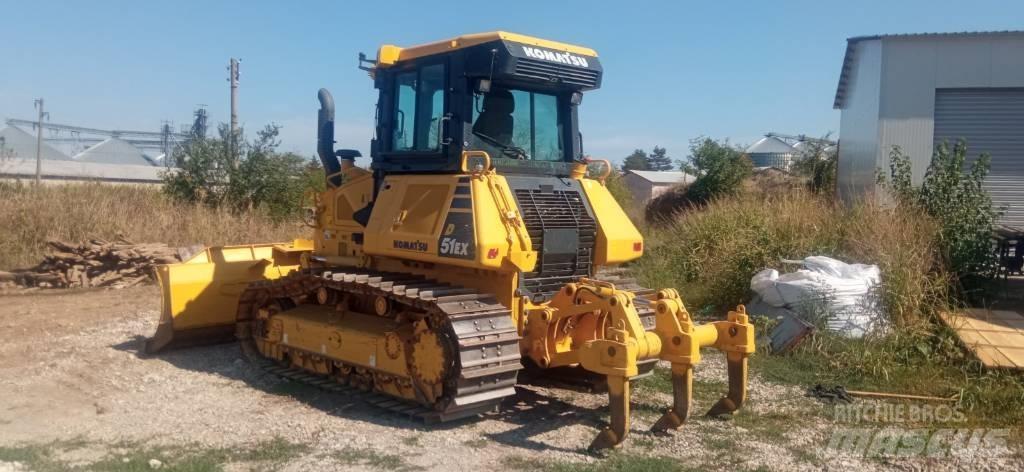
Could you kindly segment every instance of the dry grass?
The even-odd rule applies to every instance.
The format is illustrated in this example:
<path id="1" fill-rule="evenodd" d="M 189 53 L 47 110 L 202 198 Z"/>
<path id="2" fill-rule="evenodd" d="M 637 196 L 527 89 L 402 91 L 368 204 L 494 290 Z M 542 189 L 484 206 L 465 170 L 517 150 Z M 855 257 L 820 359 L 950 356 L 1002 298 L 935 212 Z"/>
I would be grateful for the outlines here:
<path id="1" fill-rule="evenodd" d="M 678 214 L 670 224 L 647 229 L 647 254 L 637 267 L 649 286 L 673 286 L 681 288 L 690 306 L 707 314 L 718 314 L 748 299 L 750 278 L 765 267 L 787 270 L 781 259 L 800 259 L 813 255 L 825 255 L 846 261 L 880 265 L 883 275 L 882 298 L 895 323 L 906 326 L 917 324 L 928 315 L 937 301 L 941 301 L 946 279 L 943 270 L 934 266 L 936 225 L 928 216 L 898 207 L 889 208 L 867 203 L 848 208 L 798 188 L 778 192 L 750 191 L 738 196 L 718 199 L 701 208 L 693 208 Z"/>
<path id="2" fill-rule="evenodd" d="M 110 239 L 121 236 L 136 242 L 162 242 L 173 246 L 237 244 L 242 243 L 283 241 L 308 235 L 309 229 L 299 224 L 274 224 L 262 213 L 234 214 L 226 210 L 179 204 L 175 204 L 154 188 L 137 186 L 93 183 L 44 186 L 37 189 L 27 185 L 0 183 L 0 219 L 4 227 L 0 234 L 0 270 L 32 266 L 38 262 L 46 251 L 45 241 L 52 238 L 77 243 L 93 238 Z"/>
<path id="3" fill-rule="evenodd" d="M 951 291 L 951 278 L 939 261 L 939 226 L 933 219 L 912 207 L 884 206 L 869 202 L 847 207 L 800 189 L 771 192 L 748 188 L 744 194 L 720 199 L 678 213 L 668 225 L 646 228 L 647 252 L 634 268 L 644 283 L 651 287 L 677 287 L 689 307 L 699 315 L 717 317 L 729 308 L 750 298 L 749 285 L 752 275 L 766 267 L 791 271 L 779 259 L 800 259 L 812 255 L 824 255 L 846 261 L 879 265 L 882 275 L 880 297 L 893 329 L 860 339 L 846 339 L 822 331 L 786 355 L 755 355 L 753 369 L 772 380 L 808 386 L 820 383 L 858 389 L 940 395 L 960 394 L 958 407 L 968 413 L 969 421 L 984 424 L 1020 424 L 1024 419 L 1024 384 L 1020 375 L 985 371 L 962 347 L 950 330 L 937 321 L 937 314 L 955 304 Z"/>
<path id="4" fill-rule="evenodd" d="M 883 275 L 881 298 L 891 320 L 898 326 L 916 329 L 928 324 L 940 310 L 949 308 L 951 276 L 940 264 L 938 236 L 939 224 L 919 210 L 900 206 L 886 208 L 876 203 L 867 202 L 843 211 L 847 222 L 840 254 L 853 261 L 878 265 Z"/>

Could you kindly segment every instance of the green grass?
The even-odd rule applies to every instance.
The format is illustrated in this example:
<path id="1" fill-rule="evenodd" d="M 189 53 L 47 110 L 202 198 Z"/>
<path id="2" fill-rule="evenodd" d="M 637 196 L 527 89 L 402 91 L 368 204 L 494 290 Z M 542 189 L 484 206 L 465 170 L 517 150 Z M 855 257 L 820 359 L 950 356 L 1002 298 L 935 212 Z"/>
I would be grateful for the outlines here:
<path id="1" fill-rule="evenodd" d="M 179 472 L 202 472 L 223 470 L 225 464 L 236 462 L 252 462 L 259 469 L 275 470 L 288 461 L 309 452 L 309 446 L 289 442 L 280 438 L 275 438 L 243 448 L 235 449 L 202 447 L 194 444 L 179 446 L 149 445 L 133 442 L 125 442 L 114 444 L 93 443 L 86 441 L 60 441 L 42 444 L 25 444 L 13 446 L 0 446 L 0 461 L 21 463 L 30 470 L 38 472 L 81 470 L 104 472 L 140 472 L 152 470 L 149 461 L 155 459 L 162 463 L 160 470 Z M 87 447 L 108 451 L 99 460 L 74 466 L 58 458 L 59 453 Z"/>
<path id="2" fill-rule="evenodd" d="M 714 436 L 705 436 L 701 442 L 702 446 L 707 449 L 720 453 L 724 453 L 730 451 L 736 451 L 738 446 L 737 440 L 730 436 L 722 436 L 716 435 Z"/>
<path id="3" fill-rule="evenodd" d="M 260 442 L 253 446 L 237 452 L 233 454 L 231 458 L 235 460 L 260 462 L 283 463 L 289 460 L 302 456 L 310 451 L 310 447 L 305 444 L 291 442 L 279 437 Z"/>
<path id="4" fill-rule="evenodd" d="M 504 467 L 511 470 L 551 472 L 601 472 L 624 471 L 651 472 L 673 472 L 707 470 L 705 468 L 688 465 L 676 459 L 660 456 L 648 456 L 613 452 L 606 458 L 596 463 L 578 463 L 512 456 L 506 457 L 503 461 Z"/>
<path id="5" fill-rule="evenodd" d="M 22 464 L 32 470 L 43 472 L 62 470 L 60 463 L 54 460 L 51 445 L 47 445 L 31 444 L 32 445 L 8 446 L 0 446 L 0 462 L 17 462 Z"/>
<path id="6" fill-rule="evenodd" d="M 464 441 L 463 444 L 471 448 L 476 449 L 482 449 L 488 447 L 491 443 L 491 441 L 485 438 L 480 438 Z"/>
<path id="7" fill-rule="evenodd" d="M 658 366 L 654 368 L 650 376 L 636 382 L 636 395 L 640 398 L 655 392 L 673 394 L 672 387 L 672 370 Z M 697 402 L 716 402 L 729 388 L 724 381 L 703 379 L 693 376 L 693 400 Z"/>
<path id="8" fill-rule="evenodd" d="M 911 336 L 896 334 L 884 337 L 853 340 L 820 335 L 806 341 L 791 353 L 784 355 L 756 355 L 751 358 L 751 369 L 771 381 L 809 387 L 819 383 L 828 386 L 841 385 L 849 389 L 946 397 L 959 395 L 957 406 L 966 416 L 970 426 L 1018 426 L 1024 422 L 1024 376 L 1015 373 L 985 371 L 952 342 L 948 334 L 941 332 L 932 336 Z"/>
<path id="9" fill-rule="evenodd" d="M 408 471 L 417 470 L 420 468 L 407 463 L 404 457 L 398 454 L 390 454 L 380 452 L 371 448 L 362 448 L 346 447 L 332 455 L 335 460 L 344 465 L 359 465 L 378 470 L 395 471 Z"/>

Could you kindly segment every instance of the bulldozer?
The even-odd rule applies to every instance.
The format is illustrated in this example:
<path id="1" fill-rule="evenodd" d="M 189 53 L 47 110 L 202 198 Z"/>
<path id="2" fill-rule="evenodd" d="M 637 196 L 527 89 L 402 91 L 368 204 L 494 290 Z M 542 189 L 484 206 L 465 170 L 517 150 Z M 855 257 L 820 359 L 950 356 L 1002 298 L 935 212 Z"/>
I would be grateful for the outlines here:
<path id="1" fill-rule="evenodd" d="M 366 70 L 379 94 L 369 168 L 355 166 L 359 151 L 334 148 L 334 99 L 326 89 L 319 90 L 317 152 L 325 173 L 326 189 L 314 195 L 308 217 L 312 237 L 293 242 L 210 247 L 181 263 L 159 266 L 156 273 L 162 292 L 161 321 L 146 347 L 149 353 L 182 346 L 238 340 L 246 351 L 318 380 L 385 395 L 384 406 L 431 421 L 448 421 L 493 411 L 514 392 L 521 373 L 587 378 L 606 388 L 611 419 L 589 446 L 596 451 L 620 446 L 630 429 L 630 386 L 662 360 L 670 364 L 674 401 L 651 429 L 664 432 L 680 428 L 691 412 L 693 368 L 705 347 L 725 352 L 729 388 L 708 414 L 729 414 L 740 408 L 746 398 L 747 361 L 754 349 L 754 329 L 742 305 L 721 321 L 695 324 L 676 289 L 644 289 L 618 266 L 643 256 L 644 239 L 606 186 L 612 164 L 585 156 L 578 115 L 584 93 L 599 89 L 603 72 L 597 53 L 589 48 L 501 31 L 468 35 L 411 47 L 381 45 L 374 60 L 359 55 L 359 68 Z"/>

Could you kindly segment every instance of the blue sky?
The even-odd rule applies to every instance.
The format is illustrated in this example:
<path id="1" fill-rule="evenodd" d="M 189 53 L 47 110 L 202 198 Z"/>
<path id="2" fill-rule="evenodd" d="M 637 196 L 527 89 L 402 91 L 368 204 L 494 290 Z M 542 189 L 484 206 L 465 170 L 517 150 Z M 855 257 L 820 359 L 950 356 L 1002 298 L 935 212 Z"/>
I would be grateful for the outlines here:
<path id="1" fill-rule="evenodd" d="M 770 2 L 524 1 L 494 2 L 464 1 L 377 2 L 107 1 L 81 2 L 0 0 L 0 118 L 32 118 L 34 97 L 44 96 L 53 121 L 95 127 L 157 130 L 164 119 L 187 124 L 196 105 L 207 104 L 212 122 L 228 121 L 227 61 L 232 56 L 241 58 L 240 120 L 251 132 L 269 122 L 282 124 L 283 149 L 313 155 L 318 87 L 329 87 L 338 103 L 338 146 L 368 150 L 376 94 L 369 79 L 355 64 L 359 51 L 373 56 L 381 43 L 411 45 L 467 33 L 502 29 L 591 47 L 599 51 L 605 71 L 603 87 L 584 98 L 581 122 L 588 154 L 619 160 L 635 148 L 667 147 L 672 157 L 685 158 L 687 142 L 700 134 L 749 144 L 768 131 L 811 135 L 838 134 L 839 114 L 831 105 L 847 37 L 880 33 L 1020 29 L 1024 18 L 1024 1 L 774 1 Z"/>

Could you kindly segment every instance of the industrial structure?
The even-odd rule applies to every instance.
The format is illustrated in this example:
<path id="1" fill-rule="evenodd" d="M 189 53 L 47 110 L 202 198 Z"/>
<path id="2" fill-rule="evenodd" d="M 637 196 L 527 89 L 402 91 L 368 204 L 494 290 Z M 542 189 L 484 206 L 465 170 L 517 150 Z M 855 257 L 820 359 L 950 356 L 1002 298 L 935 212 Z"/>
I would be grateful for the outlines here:
<path id="1" fill-rule="evenodd" d="M 161 173 L 173 167 L 173 151 L 192 136 L 205 137 L 208 117 L 205 107 L 201 106 L 194 112 L 194 120 L 190 126 L 175 132 L 170 122 L 163 123 L 159 131 L 110 130 L 56 123 L 40 120 L 6 119 L 7 127 L 0 129 L 0 180 L 32 180 L 39 174 L 40 181 L 65 182 L 98 181 L 115 183 L 158 184 L 162 182 Z M 34 130 L 33 135 L 25 130 Z"/>
<path id="2" fill-rule="evenodd" d="M 745 153 L 751 160 L 755 168 L 775 168 L 785 170 L 789 170 L 798 153 L 798 151 L 782 140 L 773 136 L 766 136 L 745 149 Z"/>
<path id="3" fill-rule="evenodd" d="M 796 161 L 813 152 L 831 153 L 836 151 L 836 142 L 823 138 L 816 138 L 801 134 L 796 135 L 773 132 L 768 132 L 764 137 L 745 149 L 744 153 L 752 162 L 755 169 L 776 169 L 788 172 Z"/>
<path id="4" fill-rule="evenodd" d="M 1024 60 L 1024 31 L 1002 31 L 861 36 L 849 38 L 835 96 L 834 108 L 841 110 L 840 143 L 837 182 L 839 195 L 849 202 L 875 191 L 876 171 L 889 169 L 889 154 L 896 145 L 911 159 L 914 183 L 921 182 L 936 145 L 966 139 L 969 163 L 985 152 L 991 156 L 991 170 L 985 184 L 996 205 L 1006 210 L 1000 222 L 1007 225 L 1024 226 Z"/>
<path id="5" fill-rule="evenodd" d="M 623 175 L 623 179 L 632 196 L 635 203 L 642 205 L 655 198 L 674 186 L 690 184 L 694 181 L 695 177 L 684 172 L 672 171 L 656 171 L 626 170 Z"/>

